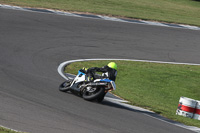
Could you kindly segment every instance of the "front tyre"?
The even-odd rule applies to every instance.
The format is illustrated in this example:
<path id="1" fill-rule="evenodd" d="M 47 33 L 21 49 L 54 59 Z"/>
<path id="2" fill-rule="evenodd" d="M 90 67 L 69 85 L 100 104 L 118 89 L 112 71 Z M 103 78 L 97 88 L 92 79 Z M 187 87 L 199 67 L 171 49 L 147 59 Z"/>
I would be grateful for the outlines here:
<path id="1" fill-rule="evenodd" d="M 93 92 L 84 91 L 82 95 L 83 99 L 91 101 L 97 99 L 99 99 L 97 98 L 103 95 L 104 95 L 105 92 L 103 91 L 105 91 L 103 87 L 98 87 L 100 88 L 95 88 L 97 89 Z"/>
<path id="2" fill-rule="evenodd" d="M 71 81 L 66 81 L 62 83 L 59 87 L 59 91 L 66 92 L 70 90 Z"/>

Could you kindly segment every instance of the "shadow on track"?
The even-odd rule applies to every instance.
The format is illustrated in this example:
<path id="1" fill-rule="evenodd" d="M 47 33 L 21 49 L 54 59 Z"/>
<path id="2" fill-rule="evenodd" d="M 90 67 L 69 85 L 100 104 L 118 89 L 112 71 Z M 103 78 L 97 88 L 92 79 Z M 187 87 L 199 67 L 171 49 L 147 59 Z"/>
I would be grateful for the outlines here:
<path id="1" fill-rule="evenodd" d="M 116 108 L 123 109 L 134 112 L 139 113 L 141 113 L 148 116 L 161 120 L 169 123 L 178 125 L 182 125 L 184 124 L 171 120 L 166 118 L 156 113 L 148 111 L 136 109 L 129 107 L 116 103 L 111 102 L 106 100 L 105 100 L 100 104 L 107 106 L 113 107 Z"/>

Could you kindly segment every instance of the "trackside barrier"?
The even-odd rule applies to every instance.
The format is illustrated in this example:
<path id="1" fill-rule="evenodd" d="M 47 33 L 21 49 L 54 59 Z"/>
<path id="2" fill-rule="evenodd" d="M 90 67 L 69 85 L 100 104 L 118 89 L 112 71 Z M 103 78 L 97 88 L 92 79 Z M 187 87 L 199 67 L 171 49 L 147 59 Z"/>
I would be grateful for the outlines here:
<path id="1" fill-rule="evenodd" d="M 195 119 L 200 120 L 200 101 L 197 101 L 197 103 L 195 113 L 193 119 Z"/>
<path id="2" fill-rule="evenodd" d="M 200 120 L 200 101 L 195 100 L 190 98 L 184 97 L 180 97 L 180 98 L 177 111 L 176 112 L 177 115 L 180 115 L 186 117 Z"/>
<path id="3" fill-rule="evenodd" d="M 189 98 L 184 97 L 180 97 L 178 108 L 176 112 L 177 115 L 180 115 L 186 117 L 193 118 L 197 102 L 195 102 L 197 101 Z"/>

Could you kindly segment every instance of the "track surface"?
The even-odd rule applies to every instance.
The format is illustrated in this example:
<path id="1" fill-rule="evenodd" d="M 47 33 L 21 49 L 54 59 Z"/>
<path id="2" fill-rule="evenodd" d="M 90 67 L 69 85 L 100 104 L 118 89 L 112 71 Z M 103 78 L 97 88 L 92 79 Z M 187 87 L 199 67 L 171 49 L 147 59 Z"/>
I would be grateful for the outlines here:
<path id="1" fill-rule="evenodd" d="M 58 65 L 63 61 L 82 58 L 122 58 L 180 62 L 195 63 L 200 63 L 200 44 L 200 31 L 196 31 L 143 25 L 98 20 L 39 13 L 2 9 L 0 7 L 0 124 L 18 130 L 35 133 L 57 133 L 76 132 L 87 133 L 91 132 L 108 133 L 134 133 L 189 133 L 190 131 L 149 117 L 140 112 L 128 110 L 122 107 L 106 101 L 100 104 L 84 101 L 83 99 L 71 94 L 63 93 L 58 91 L 58 86 L 63 80 L 57 72 Z"/>

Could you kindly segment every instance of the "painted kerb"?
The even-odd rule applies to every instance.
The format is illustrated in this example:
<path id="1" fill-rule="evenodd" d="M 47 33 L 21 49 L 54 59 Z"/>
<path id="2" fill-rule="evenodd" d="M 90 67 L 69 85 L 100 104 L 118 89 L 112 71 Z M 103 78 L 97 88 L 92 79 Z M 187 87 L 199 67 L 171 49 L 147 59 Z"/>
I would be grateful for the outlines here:
<path id="1" fill-rule="evenodd" d="M 140 20 L 128 19 L 123 19 L 112 17 L 105 16 L 99 15 L 94 15 L 82 14 L 66 12 L 60 11 L 49 9 L 45 9 L 29 8 L 25 8 L 17 6 L 13 6 L 0 4 L 0 8 L 3 8 L 17 10 L 29 11 L 45 13 L 49 13 L 53 14 L 69 16 L 80 17 L 96 19 L 100 19 L 104 20 L 113 21 L 129 23 L 139 24 L 150 25 L 166 27 L 177 28 L 185 29 L 196 30 L 200 30 L 200 27 L 187 25 L 179 24 L 174 24 L 166 23 L 156 22 Z"/>

